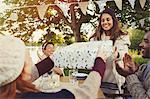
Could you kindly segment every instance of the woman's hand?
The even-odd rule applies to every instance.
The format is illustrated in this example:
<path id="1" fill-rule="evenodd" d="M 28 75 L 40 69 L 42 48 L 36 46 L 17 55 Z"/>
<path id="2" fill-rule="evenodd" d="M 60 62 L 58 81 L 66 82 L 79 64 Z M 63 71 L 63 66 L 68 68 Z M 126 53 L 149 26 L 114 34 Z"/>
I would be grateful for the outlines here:
<path id="1" fill-rule="evenodd" d="M 107 59 L 110 55 L 111 54 L 107 51 L 109 50 L 105 48 L 107 47 L 99 47 L 97 53 L 97 57 L 101 57 L 105 63 Z"/>
<path id="2" fill-rule="evenodd" d="M 55 67 L 51 70 L 53 71 L 57 74 L 59 75 L 63 75 L 63 72 L 62 71 L 59 67 Z"/>

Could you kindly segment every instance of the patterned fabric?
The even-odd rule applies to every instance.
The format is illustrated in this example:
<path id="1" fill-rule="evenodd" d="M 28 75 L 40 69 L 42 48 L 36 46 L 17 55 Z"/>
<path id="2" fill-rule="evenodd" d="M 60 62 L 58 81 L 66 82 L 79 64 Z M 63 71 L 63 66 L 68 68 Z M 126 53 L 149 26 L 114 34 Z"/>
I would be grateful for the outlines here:
<path id="1" fill-rule="evenodd" d="M 96 57 L 97 53 L 99 47 L 102 47 L 103 51 L 106 51 L 109 55 L 110 56 L 111 56 L 113 51 L 112 50 L 112 41 L 108 40 L 106 41 L 101 41 L 85 42 L 75 43 L 65 47 L 59 49 L 54 52 L 52 59 L 54 61 L 55 65 L 55 66 L 72 68 L 85 69 L 85 68 L 90 69 L 92 69 L 93 64 L 94 66 L 94 61 Z"/>
<path id="2" fill-rule="evenodd" d="M 149 64 L 144 72 L 143 79 L 144 80 L 150 79 L 150 64 Z"/>
<path id="3" fill-rule="evenodd" d="M 150 64 L 148 65 L 141 65 L 138 71 L 134 74 L 127 76 L 126 80 L 127 84 L 127 87 L 130 93 L 134 98 L 135 99 L 150 99 Z"/>

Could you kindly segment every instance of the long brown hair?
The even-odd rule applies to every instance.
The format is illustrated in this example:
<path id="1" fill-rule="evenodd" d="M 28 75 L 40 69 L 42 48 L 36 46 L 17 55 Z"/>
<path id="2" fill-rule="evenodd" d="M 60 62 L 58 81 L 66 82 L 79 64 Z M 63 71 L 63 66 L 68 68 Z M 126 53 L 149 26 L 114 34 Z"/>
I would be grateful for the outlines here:
<path id="1" fill-rule="evenodd" d="M 110 15 L 112 17 L 113 21 L 113 27 L 109 30 L 111 34 L 110 35 L 110 40 L 112 40 L 114 45 L 114 42 L 115 44 L 116 39 L 122 35 L 126 35 L 126 33 L 122 32 L 121 29 L 120 30 L 118 23 L 119 25 L 117 17 L 116 18 L 115 14 L 113 10 L 109 8 L 105 8 L 105 9 L 101 14 L 100 19 L 99 17 L 100 21 L 99 19 L 99 24 L 97 28 L 95 33 L 90 37 L 90 39 L 94 37 L 95 37 L 96 40 L 101 40 L 101 37 L 102 33 L 107 32 L 104 30 L 103 29 L 101 25 L 101 20 L 102 14 L 106 13 Z"/>
<path id="2" fill-rule="evenodd" d="M 36 92 L 40 91 L 38 90 L 34 87 L 36 86 L 31 83 L 31 82 L 23 80 L 21 76 L 21 74 L 16 80 L 4 86 L 1 86 L 0 89 L 0 99 L 15 99 L 16 95 L 17 91 L 16 93 L 17 90 L 22 93 L 27 92 Z"/>

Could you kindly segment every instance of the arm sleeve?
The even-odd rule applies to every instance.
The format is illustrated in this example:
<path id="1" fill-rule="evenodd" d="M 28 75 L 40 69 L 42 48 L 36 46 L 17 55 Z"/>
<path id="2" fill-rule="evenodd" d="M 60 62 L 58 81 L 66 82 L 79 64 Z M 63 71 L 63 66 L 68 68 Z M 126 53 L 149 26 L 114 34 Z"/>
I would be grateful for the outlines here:
<path id="1" fill-rule="evenodd" d="M 148 88 L 144 88 L 144 86 L 140 80 L 138 79 L 137 75 L 133 74 L 128 76 L 127 76 L 126 80 L 127 84 L 127 87 L 131 95 L 136 99 L 150 99 L 150 85 Z"/>
<path id="2" fill-rule="evenodd" d="M 44 59 L 43 60 L 36 64 L 35 64 L 38 70 L 40 76 L 51 70 L 54 66 L 54 62 L 52 61 L 50 57 L 48 57 Z"/>
<path id="3" fill-rule="evenodd" d="M 31 81 L 33 81 L 37 79 L 38 78 L 40 78 L 38 77 L 46 73 L 51 70 L 54 66 L 54 62 L 52 61 L 50 57 L 48 57 L 44 59 L 38 63 L 32 66 L 31 77 Z"/>
<path id="4" fill-rule="evenodd" d="M 101 84 L 101 77 L 98 72 L 92 71 L 88 76 L 87 78 L 81 86 L 79 87 L 74 88 L 70 90 L 74 95 L 76 99 L 96 99 L 97 97 L 98 92 Z"/>

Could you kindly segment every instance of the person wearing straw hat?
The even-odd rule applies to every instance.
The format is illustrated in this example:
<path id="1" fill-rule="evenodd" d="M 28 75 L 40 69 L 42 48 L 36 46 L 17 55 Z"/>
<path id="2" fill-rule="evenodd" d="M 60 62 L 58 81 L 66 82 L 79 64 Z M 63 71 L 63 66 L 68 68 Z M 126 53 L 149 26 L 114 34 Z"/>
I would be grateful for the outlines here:
<path id="1" fill-rule="evenodd" d="M 33 80 L 37 78 L 50 70 L 54 67 L 54 64 L 53 59 L 52 61 L 50 57 L 48 57 L 38 63 L 34 65 L 32 63 L 31 58 L 28 51 L 26 50 L 24 42 L 19 39 L 15 37 L 9 36 L 1 36 L 0 39 L 0 89 L 0 99 L 31 99 L 35 98 L 42 99 L 88 99 L 95 99 L 97 95 L 97 93 L 101 84 L 101 78 L 103 77 L 105 70 L 106 66 L 105 65 L 105 61 L 107 57 L 107 53 L 103 53 L 102 51 L 98 51 L 92 71 L 87 78 L 83 84 L 79 87 L 71 89 L 67 88 L 55 93 L 44 93 L 38 90 L 32 83 L 31 79 Z M 37 75 L 34 74 L 39 74 Z"/>

